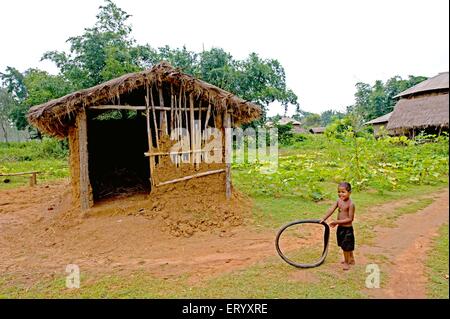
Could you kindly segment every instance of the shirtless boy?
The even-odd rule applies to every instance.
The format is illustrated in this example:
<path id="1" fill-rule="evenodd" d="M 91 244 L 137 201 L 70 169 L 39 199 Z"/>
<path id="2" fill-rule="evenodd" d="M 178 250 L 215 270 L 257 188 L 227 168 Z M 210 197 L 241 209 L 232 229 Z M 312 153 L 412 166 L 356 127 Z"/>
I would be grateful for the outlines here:
<path id="1" fill-rule="evenodd" d="M 352 223 L 354 219 L 355 210 L 355 206 L 350 198 L 351 192 L 351 185 L 347 182 L 338 183 L 338 196 L 339 198 L 327 212 L 325 216 L 322 218 L 321 222 L 325 222 L 333 213 L 338 208 L 338 219 L 331 222 L 328 225 L 333 228 L 337 225 L 337 242 L 339 247 L 343 250 L 344 260 L 342 263 L 344 270 L 348 270 L 350 265 L 356 264 L 355 262 L 353 254 L 355 242 L 354 233 Z"/>

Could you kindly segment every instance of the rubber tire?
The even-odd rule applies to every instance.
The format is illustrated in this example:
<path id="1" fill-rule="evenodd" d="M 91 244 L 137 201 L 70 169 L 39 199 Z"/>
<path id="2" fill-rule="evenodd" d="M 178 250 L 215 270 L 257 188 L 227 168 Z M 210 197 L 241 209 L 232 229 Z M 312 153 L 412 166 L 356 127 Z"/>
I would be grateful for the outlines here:
<path id="1" fill-rule="evenodd" d="M 278 232 L 276 236 L 275 243 L 276 249 L 281 258 L 286 262 L 291 265 L 298 268 L 313 268 L 318 266 L 322 264 L 327 256 L 330 231 L 328 224 L 324 222 L 321 223 L 320 220 L 298 220 L 287 224 L 282 227 Z M 310 264 L 306 264 L 298 263 L 294 262 L 285 256 L 281 251 L 279 244 L 279 240 L 282 233 L 288 228 L 295 225 L 302 224 L 306 224 L 304 223 L 319 224 L 324 225 L 324 248 L 321 257 L 317 262 Z"/>

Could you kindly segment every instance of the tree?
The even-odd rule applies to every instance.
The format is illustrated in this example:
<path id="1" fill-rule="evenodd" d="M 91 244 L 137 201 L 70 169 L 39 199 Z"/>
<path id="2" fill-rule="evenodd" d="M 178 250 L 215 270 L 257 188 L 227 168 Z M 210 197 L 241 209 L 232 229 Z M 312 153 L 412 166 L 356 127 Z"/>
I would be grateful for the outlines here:
<path id="1" fill-rule="evenodd" d="M 5 137 L 5 142 L 8 143 L 8 129 L 11 125 L 10 116 L 10 114 L 15 105 L 15 103 L 14 99 L 10 93 L 4 88 L 0 88 L 0 128 L 2 129 L 4 137 Z"/>
<path id="2" fill-rule="evenodd" d="M 286 87 L 285 72 L 281 64 L 275 59 L 263 59 L 255 53 L 251 53 L 245 60 L 235 60 L 231 54 L 217 47 L 200 53 L 189 51 L 185 47 L 172 49 L 168 45 L 154 50 L 149 44 L 139 46 L 131 36 L 132 28 L 128 23 L 130 15 L 118 7 L 110 0 L 105 0 L 104 5 L 100 6 L 95 25 L 85 29 L 82 35 L 71 37 L 66 41 L 70 44 L 69 52 L 49 51 L 43 54 L 42 60 L 54 61 L 60 72 L 56 77 L 37 70 L 27 71 L 23 74 L 10 67 L 2 78 L 9 92 L 13 92 L 19 104 L 14 115 L 16 126 L 22 128 L 26 123 L 24 117 L 30 106 L 58 97 L 72 91 L 90 87 L 130 72 L 134 72 L 148 68 L 164 59 L 184 72 L 224 89 L 242 98 L 260 105 L 263 110 L 263 118 L 259 121 L 264 121 L 267 105 L 278 100 L 286 109 L 290 104 L 298 106 L 297 97 L 294 92 Z"/>
<path id="3" fill-rule="evenodd" d="M 143 47 L 134 47 L 135 40 L 131 36 L 132 27 L 126 23 L 131 16 L 118 7 L 110 0 L 105 0 L 105 5 L 101 6 L 97 18 L 96 24 L 90 28 L 86 28 L 84 33 L 80 36 L 71 37 L 66 41 L 70 43 L 70 52 L 49 51 L 43 55 L 42 60 L 49 60 L 55 63 L 64 77 L 69 80 L 74 88 L 79 89 L 90 87 L 119 76 L 125 73 L 139 71 L 139 63 L 141 56 L 147 48 Z"/>
<path id="4" fill-rule="evenodd" d="M 308 128 L 312 127 L 316 127 L 321 125 L 321 118 L 319 114 L 314 114 L 314 113 L 304 117 L 302 120 L 303 125 Z"/>
<path id="5" fill-rule="evenodd" d="M 8 119 L 14 123 L 17 129 L 22 130 L 29 128 L 26 114 L 31 106 L 47 102 L 49 100 L 60 97 L 74 90 L 71 84 L 61 75 L 56 76 L 48 74 L 47 72 L 36 69 L 29 69 L 22 73 L 15 69 L 8 67 L 6 72 L 0 75 L 5 86 L 5 90 L 9 93 L 14 102 L 9 110 Z"/>
<path id="6" fill-rule="evenodd" d="M 356 84 L 355 103 L 354 105 L 347 107 L 347 113 L 351 113 L 356 115 L 364 121 L 368 121 L 393 111 L 396 101 L 395 96 L 407 89 L 427 79 L 426 77 L 420 76 L 412 76 L 411 74 L 407 80 L 403 79 L 399 76 L 395 76 L 389 79 L 384 83 L 380 80 L 375 81 L 375 84 L 372 86 L 366 83 L 359 82 Z"/>
<path id="7" fill-rule="evenodd" d="M 322 112 L 320 116 L 320 125 L 325 127 L 329 124 L 336 120 L 336 119 L 340 119 L 344 117 L 345 115 L 344 113 L 333 110 L 327 110 L 323 112 Z"/>

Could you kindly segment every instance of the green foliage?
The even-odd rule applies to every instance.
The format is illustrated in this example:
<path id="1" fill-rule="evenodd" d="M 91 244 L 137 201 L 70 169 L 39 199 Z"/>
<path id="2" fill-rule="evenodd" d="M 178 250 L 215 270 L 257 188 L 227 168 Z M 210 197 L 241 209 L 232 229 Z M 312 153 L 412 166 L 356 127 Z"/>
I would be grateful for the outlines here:
<path id="1" fill-rule="evenodd" d="M 285 145 L 289 145 L 292 143 L 292 139 L 294 135 L 293 131 L 292 130 L 293 126 L 292 123 L 288 123 L 284 125 L 283 124 L 275 123 L 275 127 L 278 131 L 278 140 L 280 144 Z"/>
<path id="2" fill-rule="evenodd" d="M 253 53 L 243 60 L 234 59 L 229 53 L 217 47 L 200 53 L 189 51 L 185 47 L 172 49 L 167 45 L 154 50 L 149 44 L 137 45 L 131 34 L 133 29 L 128 23 L 129 15 L 110 0 L 105 0 L 104 5 L 100 6 L 95 25 L 85 29 L 82 35 L 71 37 L 67 40 L 70 46 L 69 52 L 47 51 L 41 59 L 54 62 L 59 69 L 59 75 L 53 76 L 38 70 L 30 69 L 22 73 L 10 66 L 0 76 L 6 88 L 15 98 L 17 105 L 10 114 L 10 118 L 20 130 L 28 126 L 25 116 L 31 106 L 59 97 L 73 91 L 90 87 L 127 73 L 134 72 L 148 68 L 163 60 L 167 61 L 187 73 L 231 92 L 242 98 L 258 104 L 264 109 L 264 115 L 261 121 L 265 120 L 265 112 L 269 103 L 279 101 L 286 107 L 290 104 L 298 106 L 297 97 L 294 92 L 286 87 L 285 72 L 281 64 L 275 59 L 264 59 Z"/>
<path id="3" fill-rule="evenodd" d="M 68 155 L 68 144 L 66 139 L 61 141 L 54 138 L 45 137 L 41 140 L 36 140 L 25 142 L 20 142 L 0 143 L 0 163 L 14 162 L 29 161 L 33 161 L 43 159 L 66 159 Z"/>
<path id="4" fill-rule="evenodd" d="M 417 140 L 409 140 L 405 137 L 390 137 L 375 139 L 370 135 L 362 133 L 358 136 L 350 129 L 341 131 L 342 138 L 336 138 L 332 136 L 310 136 L 306 139 L 292 144 L 287 155 L 279 156 L 278 163 L 278 169 L 272 174 L 264 174 L 259 170 L 265 163 L 243 164 L 235 164 L 234 167 L 238 174 L 241 186 L 244 190 L 255 196 L 264 196 L 288 198 L 292 197 L 310 201 L 316 201 L 335 197 L 325 190 L 341 181 L 349 181 L 356 192 L 371 188 L 381 193 L 390 191 L 401 190 L 418 185 L 438 185 L 446 182 L 448 174 L 448 136 L 434 137 L 433 141 L 422 143 Z"/>
<path id="5" fill-rule="evenodd" d="M 420 76 L 411 76 L 407 79 L 403 79 L 399 76 L 394 76 L 384 83 L 380 80 L 377 80 L 373 86 L 366 83 L 358 82 L 356 85 L 355 104 L 347 108 L 347 112 L 358 114 L 365 122 L 393 111 L 396 101 L 394 97 L 401 92 L 427 79 L 426 77 Z"/>
<path id="6" fill-rule="evenodd" d="M 427 268 L 426 271 L 427 275 L 430 280 L 427 286 L 427 295 L 431 298 L 438 298 L 449 299 L 449 283 L 448 279 L 449 271 L 449 225 L 445 224 L 440 227 L 439 232 L 439 236 L 434 240 L 433 247 L 429 251 L 426 264 Z"/>

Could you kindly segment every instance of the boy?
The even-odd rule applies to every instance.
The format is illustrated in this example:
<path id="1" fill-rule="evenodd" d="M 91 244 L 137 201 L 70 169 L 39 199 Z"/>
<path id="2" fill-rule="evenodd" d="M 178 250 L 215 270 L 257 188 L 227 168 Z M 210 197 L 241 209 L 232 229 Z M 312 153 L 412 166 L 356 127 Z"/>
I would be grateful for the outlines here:
<path id="1" fill-rule="evenodd" d="M 325 222 L 333 213 L 337 207 L 339 212 L 337 220 L 331 222 L 329 226 L 333 228 L 337 225 L 337 239 L 338 245 L 343 250 L 344 260 L 342 263 L 344 270 L 348 270 L 350 265 L 354 265 L 355 263 L 353 253 L 355 242 L 354 233 L 352 223 L 354 219 L 355 207 L 350 198 L 351 192 L 351 185 L 347 182 L 338 183 L 338 196 L 339 198 L 333 206 L 327 211 L 326 215 L 322 218 L 321 222 Z"/>

